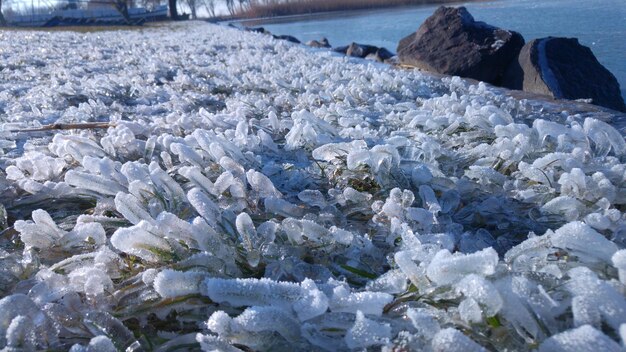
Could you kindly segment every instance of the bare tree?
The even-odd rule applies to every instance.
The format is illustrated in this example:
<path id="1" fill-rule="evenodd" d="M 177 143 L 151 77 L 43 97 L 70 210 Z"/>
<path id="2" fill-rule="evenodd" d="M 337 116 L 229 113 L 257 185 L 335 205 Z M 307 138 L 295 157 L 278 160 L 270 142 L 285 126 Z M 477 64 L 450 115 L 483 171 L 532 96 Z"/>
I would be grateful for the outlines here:
<path id="1" fill-rule="evenodd" d="M 127 0 L 116 0 L 115 3 L 115 7 L 117 11 L 121 14 L 127 24 L 130 24 L 131 22 L 130 16 L 128 10 L 128 5 Z"/>
<path id="2" fill-rule="evenodd" d="M 192 19 L 196 19 L 197 17 L 197 10 L 196 6 L 198 5 L 196 0 L 186 0 L 186 2 L 189 8 L 190 8 L 191 16 Z"/>
<path id="3" fill-rule="evenodd" d="M 203 3 L 210 17 L 215 17 L 215 0 L 204 0 Z"/>
<path id="4" fill-rule="evenodd" d="M 177 0 L 168 0 L 168 2 L 170 13 L 170 18 L 173 20 L 178 20 L 179 18 L 177 10 Z"/>
<path id="5" fill-rule="evenodd" d="M 226 0 L 226 5 L 228 10 L 231 16 L 235 14 L 235 5 L 234 0 Z"/>
<path id="6" fill-rule="evenodd" d="M 247 1 L 248 0 L 238 0 L 239 4 L 239 11 L 242 12 L 244 11 L 244 7 Z"/>

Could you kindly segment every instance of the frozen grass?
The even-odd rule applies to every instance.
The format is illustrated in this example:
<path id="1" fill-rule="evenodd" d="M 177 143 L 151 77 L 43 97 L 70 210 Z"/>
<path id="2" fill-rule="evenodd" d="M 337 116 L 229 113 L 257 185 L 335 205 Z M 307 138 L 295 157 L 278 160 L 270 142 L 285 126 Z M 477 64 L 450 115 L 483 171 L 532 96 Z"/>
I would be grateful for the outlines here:
<path id="1" fill-rule="evenodd" d="M 3 31 L 12 32 L 19 32 L 23 31 L 28 32 L 70 32 L 85 33 L 100 32 L 117 31 L 136 30 L 140 30 L 145 29 L 145 27 L 137 26 L 56 26 L 54 27 L 6 27 L 2 28 Z"/>
<path id="2" fill-rule="evenodd" d="M 368 349 L 430 351 L 534 350 L 620 350 L 626 334 L 625 266 L 626 145 L 622 131 L 603 121 L 622 121 L 624 117 L 587 109 L 576 113 L 545 101 L 517 99 L 487 86 L 449 77 L 436 77 L 336 55 L 263 36 L 202 23 L 175 23 L 139 31 L 86 33 L 17 31 L 0 36 L 0 200 L 0 346 L 12 350 L 112 351 L 117 350 L 355 350 Z"/>

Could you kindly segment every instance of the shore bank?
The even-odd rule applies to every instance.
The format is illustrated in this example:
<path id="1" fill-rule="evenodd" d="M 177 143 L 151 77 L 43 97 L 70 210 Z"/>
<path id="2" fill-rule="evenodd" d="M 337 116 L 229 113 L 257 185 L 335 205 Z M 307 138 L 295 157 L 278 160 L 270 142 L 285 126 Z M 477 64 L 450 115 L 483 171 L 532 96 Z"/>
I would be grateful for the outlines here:
<path id="1" fill-rule="evenodd" d="M 379 10 L 400 10 L 404 7 L 409 9 L 421 6 L 419 4 L 414 6 L 408 6 L 390 7 L 375 9 L 365 9 L 345 11 L 339 11 L 323 12 L 299 14 L 280 16 L 246 18 L 226 19 L 220 22 L 237 24 L 243 26 L 257 26 L 287 23 L 296 23 L 302 21 L 310 21 L 330 19 L 336 19 L 356 17 Z M 464 2 L 453 1 L 445 5 L 453 6 L 465 3 Z M 438 4 L 424 4 L 423 6 L 429 6 L 436 5 Z M 486 0 L 474 0 L 477 2 Z"/>
<path id="2" fill-rule="evenodd" d="M 473 351 L 491 350 L 542 351 L 565 349 L 572 343 L 618 351 L 626 315 L 623 293 L 626 283 L 626 257 L 623 212 L 626 202 L 624 133 L 610 124 L 624 116 L 602 110 L 568 111 L 540 100 L 514 97 L 482 83 L 393 68 L 222 26 L 187 22 L 139 31 L 85 33 L 16 31 L 0 38 L 0 48 L 8 48 L 1 60 L 0 200 L 0 314 L 0 348 L 88 351 L 156 349 L 254 351 L 299 350 L 357 351 L 362 349 Z"/>
<path id="3" fill-rule="evenodd" d="M 288 18 L 293 16 L 322 14 L 379 9 L 383 9 L 407 7 L 411 7 L 423 5 L 453 5 L 461 2 L 458 0 L 393 0 L 389 1 L 381 0 L 352 0 L 339 2 L 331 0 L 297 0 L 299 1 L 279 2 L 265 5 L 256 3 L 252 5 L 244 11 L 236 14 L 237 18 L 253 20 L 275 18 Z M 478 2 L 483 0 L 468 0 Z"/>

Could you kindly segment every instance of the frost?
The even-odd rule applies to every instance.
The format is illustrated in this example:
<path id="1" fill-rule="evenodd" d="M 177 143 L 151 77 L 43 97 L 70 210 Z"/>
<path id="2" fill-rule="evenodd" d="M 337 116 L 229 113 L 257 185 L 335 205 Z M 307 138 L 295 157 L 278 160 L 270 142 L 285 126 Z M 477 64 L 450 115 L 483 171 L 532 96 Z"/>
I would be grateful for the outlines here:
<path id="1" fill-rule="evenodd" d="M 33 221 L 24 221 L 20 220 L 15 223 L 15 229 L 20 232 L 21 240 L 28 246 L 40 249 L 48 249 L 54 246 L 67 250 L 87 248 L 96 248 L 105 243 L 106 239 L 105 232 L 102 226 L 98 223 L 80 223 L 76 224 L 73 230 L 69 232 L 62 231 L 46 211 L 39 209 L 32 213 Z"/>
<path id="2" fill-rule="evenodd" d="M 221 311 L 216 312 L 212 314 L 207 323 L 208 328 L 224 337 L 233 337 L 246 332 L 271 332 L 275 331 L 288 341 L 295 342 L 300 337 L 300 333 L 297 320 L 288 313 L 283 310 L 271 307 L 250 307 L 245 310 L 235 318 L 231 318 Z M 272 324 L 268 324 L 271 320 Z"/>
<path id="3" fill-rule="evenodd" d="M 91 339 L 86 347 L 79 345 L 73 345 L 69 352 L 112 352 L 117 351 L 117 349 L 111 340 L 107 337 L 103 335 L 95 337 Z"/>
<path id="4" fill-rule="evenodd" d="M 98 157 L 103 157 L 105 154 L 101 147 L 92 139 L 80 136 L 63 135 L 58 134 L 53 137 L 52 143 L 48 146 L 50 150 L 59 157 L 70 156 L 75 160 L 81 162 L 85 156 Z"/>
<path id="5" fill-rule="evenodd" d="M 33 341 L 34 339 L 28 335 L 32 334 L 33 325 L 29 318 L 23 315 L 19 315 L 12 320 L 6 332 L 6 343 L 7 347 L 29 349 L 34 347 Z"/>
<path id="6" fill-rule="evenodd" d="M 612 257 L 612 262 L 614 266 L 618 269 L 619 275 L 619 280 L 620 280 L 622 284 L 626 285 L 626 250 L 620 250 L 615 253 Z"/>
<path id="7" fill-rule="evenodd" d="M 217 195 L 213 182 L 204 175 L 203 175 L 199 167 L 181 167 L 178 172 L 185 177 L 195 184 L 198 187 L 208 194 Z"/>
<path id="8" fill-rule="evenodd" d="M 357 310 L 356 315 L 356 320 L 353 327 L 348 331 L 345 338 L 347 346 L 352 349 L 364 348 L 372 346 L 383 345 L 388 344 L 391 337 L 391 327 L 387 324 L 376 322 L 366 318 L 363 312 Z"/>
<path id="9" fill-rule="evenodd" d="M 275 187 L 270 179 L 266 176 L 259 172 L 253 170 L 249 170 L 246 174 L 247 180 L 253 190 L 256 191 L 259 196 L 263 198 L 272 197 L 281 197 L 282 195 Z"/>
<path id="10" fill-rule="evenodd" d="M 230 352 L 236 352 L 241 351 L 237 348 L 232 346 L 227 340 L 221 339 L 217 337 L 209 335 L 203 335 L 198 332 L 196 339 L 200 346 L 202 351 L 211 352 L 219 351 Z"/>
<path id="11" fill-rule="evenodd" d="M 326 200 L 324 196 L 320 191 L 316 190 L 304 190 L 298 194 L 298 198 L 303 202 L 311 206 L 316 206 L 320 208 L 324 208 L 327 204 Z"/>
<path id="12" fill-rule="evenodd" d="M 619 345 L 601 332 L 588 325 L 584 325 L 576 329 L 561 333 L 548 339 L 540 345 L 539 350 L 541 352 L 553 351 L 557 352 L 574 350 L 581 351 L 599 351 L 597 350 L 616 352 L 622 350 Z"/>
<path id="13" fill-rule="evenodd" d="M 375 315 L 381 315 L 384 306 L 391 302 L 393 298 L 391 295 L 384 293 L 377 292 L 349 293 L 344 286 L 339 286 L 334 288 L 329 306 L 331 311 L 336 312 L 346 312 L 357 313 L 358 310 L 364 314 Z"/>
<path id="14" fill-rule="evenodd" d="M 318 290 L 312 281 L 306 280 L 300 285 L 294 283 L 278 282 L 267 279 L 237 279 L 233 280 L 215 279 L 206 279 L 200 286 L 201 293 L 218 302 L 227 302 L 234 306 L 269 306 L 288 311 L 293 311 L 301 321 L 307 320 L 325 312 L 328 306 L 328 300 L 324 294 Z"/>
<path id="15" fill-rule="evenodd" d="M 196 210 L 207 222 L 211 226 L 216 226 L 220 218 L 220 212 L 218 207 L 205 193 L 198 189 L 195 188 L 188 192 L 187 196 L 190 203 Z"/>
<path id="16" fill-rule="evenodd" d="M 155 289 L 160 296 L 166 298 L 173 298 L 178 296 L 182 296 L 200 293 L 200 289 L 199 287 L 200 283 L 206 276 L 206 274 L 201 272 L 179 272 L 171 270 L 164 270 L 156 275 L 153 285 Z"/>
<path id="17" fill-rule="evenodd" d="M 30 298 L 22 294 L 15 294 L 0 299 L 0 345 L 7 346 L 27 348 L 35 346 L 43 347 L 48 346 L 53 346 L 56 342 L 56 335 L 58 332 L 53 327 L 52 323 Z"/>
<path id="18" fill-rule="evenodd" d="M 429 313 L 427 309 L 421 308 L 414 309 L 412 308 L 407 310 L 407 316 L 411 321 L 414 328 L 418 330 L 418 333 L 422 336 L 426 338 L 430 338 L 439 332 L 440 326 L 433 315 Z"/>
<path id="19" fill-rule="evenodd" d="M 495 268 L 498 262 L 498 256 L 493 248 L 487 248 L 481 251 L 466 255 L 460 254 L 451 254 L 446 250 L 439 251 L 432 260 L 428 266 L 427 270 L 427 274 L 430 279 L 441 285 L 451 284 L 461 279 L 466 275 L 474 273 L 485 276 L 491 275 L 495 272 Z"/>
<path id="20" fill-rule="evenodd" d="M 72 186 L 88 190 L 105 195 L 114 195 L 125 190 L 120 184 L 101 175 L 95 175 L 82 172 L 70 171 L 65 174 L 65 182 Z"/>
<path id="21" fill-rule="evenodd" d="M 53 180 L 60 176 L 67 163 L 62 159 L 49 156 L 40 152 L 29 152 L 22 157 L 15 159 L 15 165 L 12 165 L 6 168 L 7 175 L 7 179 L 18 180 L 27 176 L 28 174 L 34 181 L 40 181 Z"/>
<path id="22" fill-rule="evenodd" d="M 611 148 L 616 156 L 620 156 L 626 153 L 626 142 L 623 137 L 616 129 L 604 122 L 591 118 L 587 118 L 584 122 L 584 130 L 587 135 L 596 145 L 596 153 L 602 156 L 607 154 Z"/>
<path id="23" fill-rule="evenodd" d="M 270 351 L 310 350 L 513 351 L 575 349 L 613 350 L 626 336 L 625 271 L 626 146 L 619 115 L 562 101 L 523 100 L 484 84 L 363 62 L 219 25 L 186 22 L 134 31 L 89 33 L 16 31 L 2 37 L 0 166 L 0 349 L 71 351 L 147 350 Z M 57 124 L 79 124 L 83 129 L 48 129 Z"/>
<path id="24" fill-rule="evenodd" d="M 580 297 L 577 303 L 577 308 L 592 307 L 598 311 L 604 321 L 616 331 L 618 331 L 621 324 L 626 323 L 626 302 L 618 291 L 610 284 L 598 278 L 595 274 L 585 267 L 581 267 L 570 270 L 568 274 L 571 278 L 567 284 L 567 288 L 574 297 Z M 583 314 L 575 314 L 573 318 L 581 318 L 581 315 L 588 315 L 589 313 L 580 312 Z"/>
<path id="25" fill-rule="evenodd" d="M 432 339 L 432 350 L 439 352 L 482 352 L 486 350 L 459 331 L 452 328 L 448 328 L 438 332 Z"/>
<path id="26" fill-rule="evenodd" d="M 302 209 L 291 203 L 282 199 L 273 197 L 270 197 L 265 199 L 264 205 L 266 210 L 268 212 L 287 217 L 302 217 L 303 213 Z"/>
<path id="27" fill-rule="evenodd" d="M 469 298 L 462 301 L 458 306 L 460 318 L 469 324 L 474 323 L 479 323 L 483 321 L 482 315 L 482 311 L 478 303 L 472 298 Z"/>
<path id="28" fill-rule="evenodd" d="M 144 221 L 140 221 L 137 225 L 129 228 L 120 228 L 111 236 L 111 244 L 119 250 L 139 257 L 148 261 L 156 262 L 163 259 L 163 255 L 169 255 L 172 249 L 169 243 L 164 239 L 156 234 L 156 230 L 148 223 Z"/>
<path id="29" fill-rule="evenodd" d="M 106 272 L 98 268 L 83 267 L 72 271 L 68 276 L 70 285 L 72 285 L 76 292 L 84 292 L 85 294 L 93 296 L 100 295 L 106 292 L 110 292 L 113 288 L 113 283 L 109 276 Z"/>
<path id="30" fill-rule="evenodd" d="M 486 317 L 490 317 L 496 315 L 502 307 L 503 302 L 498 292 L 493 284 L 486 280 L 482 277 L 474 274 L 469 274 L 456 285 L 456 289 L 473 302 L 481 307 L 480 311 L 484 312 Z"/>
<path id="31" fill-rule="evenodd" d="M 572 222 L 563 226 L 555 231 L 554 235 L 551 236 L 551 241 L 554 246 L 576 253 L 583 256 L 583 260 L 592 258 L 610 263 L 611 258 L 619 248 L 613 243 L 587 225 L 581 222 Z"/>

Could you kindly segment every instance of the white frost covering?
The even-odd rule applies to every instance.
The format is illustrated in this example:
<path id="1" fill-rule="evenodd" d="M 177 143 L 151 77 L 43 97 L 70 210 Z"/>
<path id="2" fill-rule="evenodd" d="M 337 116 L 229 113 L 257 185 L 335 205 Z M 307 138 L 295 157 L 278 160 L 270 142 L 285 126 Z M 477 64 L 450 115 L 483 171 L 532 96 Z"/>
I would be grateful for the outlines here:
<path id="1" fill-rule="evenodd" d="M 343 286 L 336 286 L 333 291 L 333 295 L 330 301 L 330 310 L 334 312 L 347 312 L 356 313 L 358 310 L 364 314 L 381 315 L 384 307 L 393 300 L 393 296 L 389 294 L 380 292 L 361 292 L 351 293 Z"/>
<path id="2" fill-rule="evenodd" d="M 110 339 L 104 335 L 100 335 L 95 337 L 90 340 L 88 345 L 84 346 L 77 344 L 73 346 L 70 350 L 70 352 L 114 352 L 118 350 Z"/>
<path id="3" fill-rule="evenodd" d="M 200 291 L 199 285 L 204 278 L 204 273 L 198 272 L 179 272 L 172 270 L 164 270 L 156 275 L 153 285 L 158 294 L 165 298 L 173 298 L 178 296 L 182 296 L 194 294 L 198 294 Z"/>
<path id="4" fill-rule="evenodd" d="M 558 334 L 544 341 L 539 348 L 539 352 L 563 352 L 577 350 L 575 351 L 588 352 L 600 351 L 615 352 L 622 351 L 621 346 L 601 332 L 588 325 L 585 325 L 578 328 Z"/>
<path id="5" fill-rule="evenodd" d="M 612 255 L 619 249 L 616 245 L 594 230 L 589 226 L 581 222 L 570 222 L 555 231 L 551 238 L 553 245 L 560 248 L 565 249 L 573 253 L 583 254 L 585 258 L 592 258 L 605 261 L 610 264 Z"/>
<path id="6" fill-rule="evenodd" d="M 463 254 L 459 253 L 453 254 L 446 250 L 441 250 L 434 256 L 427 269 L 427 274 L 430 279 L 440 285 L 446 285 L 454 283 L 461 279 L 466 275 L 474 273 L 485 276 L 491 275 L 495 273 L 495 268 L 498 262 L 498 256 L 493 248 L 486 248 L 484 250 L 470 254 Z"/>
<path id="7" fill-rule="evenodd" d="M 316 287 L 315 283 L 308 279 L 300 284 L 281 282 L 265 279 L 258 280 L 252 279 L 238 279 L 234 280 L 216 279 L 205 279 L 200 288 L 202 294 L 217 302 L 227 302 L 234 306 L 240 306 L 253 305 L 274 307 L 295 313 L 301 321 L 307 320 L 324 313 L 328 307 L 328 298 Z"/>
<path id="8" fill-rule="evenodd" d="M 466 297 L 476 302 L 481 307 L 486 317 L 490 317 L 496 315 L 502 307 L 503 302 L 497 290 L 491 283 L 480 276 L 473 274 L 465 276 L 456 286 L 456 289 Z"/>
<path id="9" fill-rule="evenodd" d="M 78 250 L 84 247 L 91 248 L 98 247 L 106 242 L 105 232 L 101 224 L 97 223 L 77 223 L 72 231 L 66 232 L 60 229 L 46 211 L 40 209 L 34 211 L 32 215 L 32 221 L 26 221 L 18 220 L 15 224 L 15 229 L 20 232 L 20 239 L 28 246 L 40 249 L 49 249 L 52 247 L 59 247 L 67 251 Z"/>
<path id="10" fill-rule="evenodd" d="M 219 334 L 223 337 L 230 337 L 249 332 L 270 332 L 274 331 L 278 333 L 290 342 L 296 342 L 300 336 L 300 330 L 298 326 L 298 322 L 292 315 L 285 311 L 274 307 L 250 307 L 238 316 L 232 319 L 226 314 L 221 311 L 213 313 L 206 324 L 209 330 Z"/>
<path id="11" fill-rule="evenodd" d="M 612 260 L 613 265 L 618 269 L 619 278 L 620 282 L 624 285 L 626 285 L 626 250 L 622 250 L 618 251 L 613 255 Z"/>
<path id="12" fill-rule="evenodd" d="M 196 339 L 203 351 L 214 352 L 238 352 L 241 350 L 232 346 L 227 340 L 223 339 L 210 335 L 205 335 L 198 333 Z"/>
<path id="13" fill-rule="evenodd" d="M 389 324 L 379 323 L 366 318 L 363 312 L 357 310 L 356 315 L 356 320 L 353 327 L 346 334 L 345 338 L 347 346 L 352 349 L 359 349 L 379 345 L 384 345 L 388 343 L 391 337 L 391 328 Z"/>
<path id="14" fill-rule="evenodd" d="M 440 331 L 432 338 L 432 349 L 436 352 L 483 352 L 488 351 L 482 347 L 459 331 L 452 328 L 448 328 Z"/>
<path id="15" fill-rule="evenodd" d="M 111 238 L 111 244 L 117 249 L 130 254 L 135 255 L 145 260 L 154 262 L 158 261 L 162 255 L 170 253 L 172 249 L 168 241 L 156 234 L 157 230 L 150 224 L 142 220 L 135 226 L 127 228 L 121 228 L 115 232 Z"/>
<path id="16" fill-rule="evenodd" d="M 487 85 L 449 77 L 441 78 L 344 57 L 255 34 L 204 23 L 185 22 L 130 31 L 88 33 L 16 31 L 0 35 L 0 327 L 0 350 L 132 350 L 284 351 L 291 350 L 515 351 L 619 348 L 626 334 L 626 216 L 624 117 L 562 103 L 513 98 Z M 56 124 L 83 124 L 77 129 L 37 129 Z"/>

